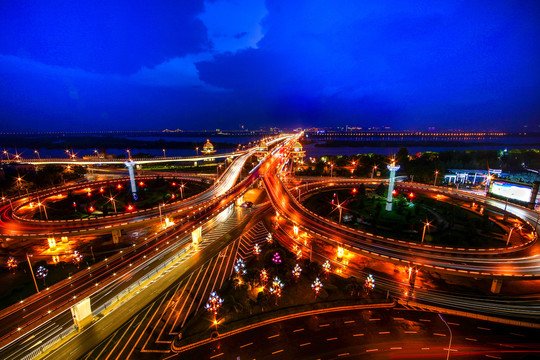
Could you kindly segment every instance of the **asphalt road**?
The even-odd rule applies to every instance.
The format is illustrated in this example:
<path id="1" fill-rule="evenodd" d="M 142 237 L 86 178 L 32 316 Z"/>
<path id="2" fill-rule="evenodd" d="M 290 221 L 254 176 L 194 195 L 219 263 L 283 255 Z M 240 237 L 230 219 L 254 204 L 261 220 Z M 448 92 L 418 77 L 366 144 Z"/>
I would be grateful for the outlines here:
<path id="1" fill-rule="evenodd" d="M 394 309 L 369 310 L 332 312 L 316 316 L 308 316 L 284 321 L 260 327 L 227 337 L 176 355 L 162 358 L 169 359 L 317 359 L 445 359 L 447 355 L 451 328 L 452 336 L 450 359 L 540 359 L 539 331 L 447 315 L 442 316 L 449 326 L 449 329 L 437 313 Z"/>

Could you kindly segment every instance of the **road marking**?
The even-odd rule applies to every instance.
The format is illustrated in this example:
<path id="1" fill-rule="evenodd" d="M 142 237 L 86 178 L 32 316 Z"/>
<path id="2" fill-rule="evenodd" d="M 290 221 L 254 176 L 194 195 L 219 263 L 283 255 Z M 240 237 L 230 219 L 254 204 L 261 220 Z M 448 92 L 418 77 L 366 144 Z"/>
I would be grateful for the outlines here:
<path id="1" fill-rule="evenodd" d="M 339 357 L 343 356 L 347 356 L 351 354 L 349 353 L 344 353 L 336 355 Z"/>
<path id="2" fill-rule="evenodd" d="M 300 344 L 300 347 L 306 346 L 311 344 L 309 341 L 308 343 Z"/>
<path id="3" fill-rule="evenodd" d="M 421 350 L 430 350 L 430 348 L 428 347 L 423 347 L 425 348 L 421 348 Z"/>
<path id="4" fill-rule="evenodd" d="M 209 358 L 212 359 L 223 355 L 225 353 L 219 353 L 221 354 L 214 355 Z"/>
<path id="5" fill-rule="evenodd" d="M 515 333 L 510 333 L 510 335 L 518 336 L 523 337 L 526 335 Z"/>
<path id="6" fill-rule="evenodd" d="M 401 347 L 392 347 L 389 349 L 394 350 L 400 350 L 403 348 Z"/>
<path id="7" fill-rule="evenodd" d="M 404 318 L 400 317 L 394 317 L 393 319 L 397 321 L 398 320 L 404 320 Z"/>
<path id="8" fill-rule="evenodd" d="M 351 323 L 355 323 L 355 320 L 350 320 L 348 321 L 344 321 L 345 324 Z"/>
<path id="9" fill-rule="evenodd" d="M 366 352 L 374 352 L 379 350 L 377 349 L 370 349 L 366 350 Z"/>
<path id="10" fill-rule="evenodd" d="M 326 339 L 328 341 L 330 341 L 338 339 L 338 337 L 335 337 Z"/>
<path id="11" fill-rule="evenodd" d="M 437 333 L 433 333 L 433 335 L 440 336 L 446 336 L 446 334 Z"/>
<path id="12" fill-rule="evenodd" d="M 390 334 L 390 332 L 388 331 L 381 331 L 378 333 L 382 335 L 385 334 Z"/>
<path id="13" fill-rule="evenodd" d="M 293 330 L 293 332 L 297 332 L 304 331 L 304 328 L 300 328 L 300 329 Z"/>
<path id="14" fill-rule="evenodd" d="M 476 343 L 477 339 L 471 338 L 464 338 L 467 340 L 471 341 L 475 341 Z"/>
<path id="15" fill-rule="evenodd" d="M 281 350 L 279 350 L 272 352 L 272 355 L 274 355 L 284 351 L 282 348 Z"/>
<path id="16" fill-rule="evenodd" d="M 485 355 L 486 357 L 491 358 L 497 359 L 501 359 L 502 358 L 497 356 L 491 355 Z"/>
<path id="17" fill-rule="evenodd" d="M 431 320 L 429 319 L 419 319 L 419 321 L 427 322 L 431 322 Z"/>
<path id="18" fill-rule="evenodd" d="M 379 318 L 370 318 L 369 321 L 378 321 L 381 319 Z"/>
<path id="19" fill-rule="evenodd" d="M 477 327 L 478 329 L 483 330 L 490 331 L 491 329 L 483 327 Z"/>
<path id="20" fill-rule="evenodd" d="M 404 331 L 404 333 L 409 334 L 415 334 L 418 332 L 416 331 Z"/>
<path id="21" fill-rule="evenodd" d="M 279 334 L 274 335 L 270 336 L 269 335 L 268 339 L 274 338 L 279 336 Z"/>
<path id="22" fill-rule="evenodd" d="M 449 325 L 461 326 L 460 325 L 459 323 L 447 322 Z"/>
<path id="23" fill-rule="evenodd" d="M 329 324 L 320 324 L 319 327 L 325 327 L 331 325 Z"/>
<path id="24" fill-rule="evenodd" d="M 360 336 L 364 336 L 364 334 L 362 333 L 357 333 L 359 334 L 355 334 L 352 336 L 356 337 Z"/>
<path id="25" fill-rule="evenodd" d="M 245 344 L 241 346 L 239 347 L 242 348 L 249 346 L 253 344 L 253 342 Z"/>

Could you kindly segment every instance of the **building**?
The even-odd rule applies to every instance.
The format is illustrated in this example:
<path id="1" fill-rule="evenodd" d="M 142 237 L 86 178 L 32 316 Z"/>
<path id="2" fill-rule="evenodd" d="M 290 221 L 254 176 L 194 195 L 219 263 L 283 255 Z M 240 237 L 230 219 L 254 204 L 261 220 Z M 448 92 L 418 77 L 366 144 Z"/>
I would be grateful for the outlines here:
<path id="1" fill-rule="evenodd" d="M 213 145 L 208 138 L 202 149 L 202 154 L 209 155 L 216 153 L 216 151 Z"/>

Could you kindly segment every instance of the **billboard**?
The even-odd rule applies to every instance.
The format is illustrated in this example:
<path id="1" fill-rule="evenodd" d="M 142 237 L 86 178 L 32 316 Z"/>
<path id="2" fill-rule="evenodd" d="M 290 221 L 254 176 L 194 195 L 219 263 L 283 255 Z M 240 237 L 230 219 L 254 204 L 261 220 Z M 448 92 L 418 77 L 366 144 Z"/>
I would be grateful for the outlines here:
<path id="1" fill-rule="evenodd" d="M 499 181 L 493 181 L 490 187 L 490 191 L 492 194 L 500 196 L 500 197 L 512 199 L 527 203 L 530 201 L 532 193 L 532 188 L 527 186 L 520 185 Z"/>

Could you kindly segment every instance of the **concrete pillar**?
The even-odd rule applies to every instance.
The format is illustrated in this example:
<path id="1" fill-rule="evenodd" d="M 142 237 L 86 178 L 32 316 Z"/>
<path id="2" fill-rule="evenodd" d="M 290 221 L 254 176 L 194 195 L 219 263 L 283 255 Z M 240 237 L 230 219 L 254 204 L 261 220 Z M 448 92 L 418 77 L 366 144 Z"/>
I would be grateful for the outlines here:
<path id="1" fill-rule="evenodd" d="M 199 227 L 195 229 L 192 233 L 192 244 L 195 245 L 199 244 L 202 240 L 202 228 L 200 225 Z"/>
<path id="2" fill-rule="evenodd" d="M 491 292 L 494 294 L 499 294 L 502 286 L 502 279 L 493 279 L 491 287 Z"/>
<path id="3" fill-rule="evenodd" d="M 90 298 L 88 297 L 71 307 L 71 311 L 73 320 L 75 325 L 79 330 L 92 322 L 93 320 L 92 312 L 90 302 Z"/>
<path id="4" fill-rule="evenodd" d="M 113 229 L 112 234 L 113 242 L 114 244 L 118 244 L 121 236 L 121 230 L 119 229 Z"/>
<path id="5" fill-rule="evenodd" d="M 132 191 L 133 198 L 135 201 L 138 200 L 136 185 L 134 170 L 135 162 L 131 161 L 126 161 L 125 164 L 128 169 L 130 178 L 130 182 Z"/>
<path id="6" fill-rule="evenodd" d="M 391 161 L 393 162 L 387 166 L 390 172 L 387 200 L 386 205 L 386 211 L 392 211 L 393 189 L 394 191 L 395 175 L 396 171 L 400 169 L 400 165 L 395 165 L 395 162 Z"/>

